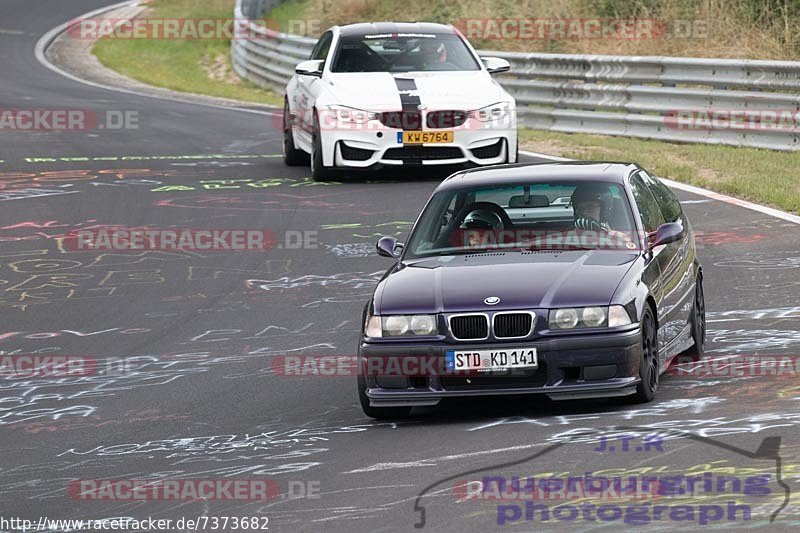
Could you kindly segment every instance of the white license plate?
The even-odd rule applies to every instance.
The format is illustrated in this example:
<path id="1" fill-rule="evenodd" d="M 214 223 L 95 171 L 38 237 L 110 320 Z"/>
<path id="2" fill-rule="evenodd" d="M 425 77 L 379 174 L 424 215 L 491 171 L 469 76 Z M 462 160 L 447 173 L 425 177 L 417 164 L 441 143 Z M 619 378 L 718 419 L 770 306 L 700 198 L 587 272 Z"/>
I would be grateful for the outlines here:
<path id="1" fill-rule="evenodd" d="M 450 350 L 446 351 L 446 367 L 448 371 L 468 371 L 472 370 L 483 371 L 528 368 L 537 368 L 538 364 L 536 348 L 509 348 L 507 349 L 477 350 L 468 350 L 462 351 Z"/>

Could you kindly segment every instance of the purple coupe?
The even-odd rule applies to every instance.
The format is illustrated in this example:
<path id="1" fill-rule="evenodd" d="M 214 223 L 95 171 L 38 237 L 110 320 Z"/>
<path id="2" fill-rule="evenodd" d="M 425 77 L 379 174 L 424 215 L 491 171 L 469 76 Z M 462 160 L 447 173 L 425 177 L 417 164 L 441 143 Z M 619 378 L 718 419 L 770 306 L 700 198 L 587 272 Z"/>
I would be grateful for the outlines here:
<path id="1" fill-rule="evenodd" d="M 377 419 L 406 417 L 414 406 L 437 405 L 443 398 L 536 393 L 555 399 L 626 397 L 639 402 L 651 401 L 672 358 L 685 350 L 702 356 L 706 327 L 701 265 L 697 259 L 693 232 L 677 198 L 663 183 L 635 164 L 602 162 L 505 165 L 459 172 L 444 180 L 435 190 L 403 245 L 391 236 L 378 240 L 378 253 L 396 260 L 381 280 L 364 310 L 357 388 L 364 413 Z"/>

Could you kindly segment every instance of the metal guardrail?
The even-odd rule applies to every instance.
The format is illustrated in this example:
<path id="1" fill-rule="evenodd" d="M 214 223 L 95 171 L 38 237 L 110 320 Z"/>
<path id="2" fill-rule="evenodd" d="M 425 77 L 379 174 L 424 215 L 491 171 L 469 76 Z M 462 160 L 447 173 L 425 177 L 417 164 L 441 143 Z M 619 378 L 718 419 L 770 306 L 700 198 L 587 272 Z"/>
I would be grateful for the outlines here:
<path id="1" fill-rule="evenodd" d="M 505 58 L 512 64 L 511 73 L 499 76 L 498 81 L 516 98 L 519 123 L 527 127 L 551 131 L 593 133 L 675 141 L 748 146 L 780 150 L 800 150 L 800 62 L 636 56 L 580 55 L 478 51 L 481 55 Z M 238 74 L 258 85 L 283 92 L 296 64 L 308 57 L 316 39 L 277 32 L 247 20 L 261 17 L 283 0 L 236 0 L 235 17 L 242 31 L 260 38 L 234 39 L 232 43 L 233 66 Z M 721 122 L 709 122 L 706 127 L 683 127 L 676 117 L 682 112 L 685 116 L 722 111 Z M 750 122 L 748 113 L 755 117 L 751 123 L 738 122 L 738 127 L 730 127 L 731 112 L 740 121 Z M 775 112 L 774 122 L 769 115 L 769 111 Z"/>

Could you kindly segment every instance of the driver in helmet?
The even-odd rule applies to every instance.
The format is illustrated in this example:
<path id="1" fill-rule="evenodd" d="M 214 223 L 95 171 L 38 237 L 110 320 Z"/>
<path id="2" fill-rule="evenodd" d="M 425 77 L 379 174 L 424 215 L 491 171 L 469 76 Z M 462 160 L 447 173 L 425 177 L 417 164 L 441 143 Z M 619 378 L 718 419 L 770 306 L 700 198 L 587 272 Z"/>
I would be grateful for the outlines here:
<path id="1" fill-rule="evenodd" d="M 488 239 L 486 233 L 491 231 L 503 229 L 503 222 L 497 214 L 487 209 L 475 209 L 467 214 L 460 226 L 465 236 L 465 247 L 471 248 L 486 247 Z"/>

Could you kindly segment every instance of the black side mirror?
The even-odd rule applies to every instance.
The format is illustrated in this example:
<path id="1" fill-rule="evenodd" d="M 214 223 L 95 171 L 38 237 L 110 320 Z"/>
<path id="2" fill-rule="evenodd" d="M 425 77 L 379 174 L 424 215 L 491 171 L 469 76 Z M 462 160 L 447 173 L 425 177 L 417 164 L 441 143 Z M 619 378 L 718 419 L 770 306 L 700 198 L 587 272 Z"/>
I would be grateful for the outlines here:
<path id="1" fill-rule="evenodd" d="M 672 222 L 663 224 L 657 228 L 655 235 L 651 240 L 649 247 L 651 249 L 657 246 L 671 243 L 682 239 L 685 233 L 683 225 L 677 222 Z"/>
<path id="2" fill-rule="evenodd" d="M 384 236 L 377 241 L 376 248 L 379 255 L 396 259 L 399 259 L 404 245 L 398 242 L 396 238 L 389 236 Z"/>

